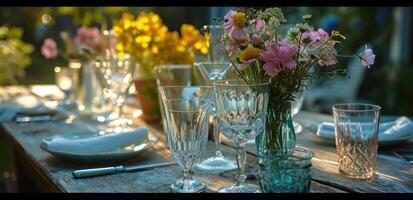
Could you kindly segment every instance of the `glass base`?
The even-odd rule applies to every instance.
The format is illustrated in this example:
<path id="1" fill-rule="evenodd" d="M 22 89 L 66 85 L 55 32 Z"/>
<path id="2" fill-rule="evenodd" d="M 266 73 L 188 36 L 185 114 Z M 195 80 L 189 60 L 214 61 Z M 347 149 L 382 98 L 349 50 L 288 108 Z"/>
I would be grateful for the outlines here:
<path id="1" fill-rule="evenodd" d="M 371 172 L 364 174 L 358 174 L 347 172 L 340 168 L 339 169 L 340 174 L 341 174 L 348 178 L 352 179 L 365 180 L 369 180 L 373 178 L 375 173 L 375 171 L 371 171 Z"/>
<path id="2" fill-rule="evenodd" d="M 256 185 L 248 184 L 245 183 L 241 184 L 236 184 L 232 186 L 228 187 L 225 187 L 218 190 L 219 193 L 261 193 L 261 192 L 260 188 Z"/>
<path id="3" fill-rule="evenodd" d="M 211 157 L 194 166 L 194 169 L 204 171 L 214 172 L 216 173 L 228 171 L 237 169 L 238 168 L 235 162 L 224 158 L 222 155 L 222 157 L 214 156 L 215 157 Z"/>
<path id="4" fill-rule="evenodd" d="M 203 183 L 196 179 L 189 180 L 179 179 L 173 184 L 170 187 L 173 192 L 182 193 L 198 193 L 202 191 L 205 187 Z"/>
<path id="5" fill-rule="evenodd" d="M 297 122 L 293 122 L 294 129 L 296 134 L 299 133 L 301 133 L 303 131 L 303 127 L 301 126 L 302 125 Z"/>

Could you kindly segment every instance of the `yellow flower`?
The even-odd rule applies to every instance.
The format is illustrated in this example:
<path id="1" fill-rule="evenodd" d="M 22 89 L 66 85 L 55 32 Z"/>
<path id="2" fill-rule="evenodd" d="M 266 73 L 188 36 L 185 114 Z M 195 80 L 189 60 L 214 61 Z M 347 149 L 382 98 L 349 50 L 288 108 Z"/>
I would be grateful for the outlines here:
<path id="1" fill-rule="evenodd" d="M 113 30 L 118 40 L 117 50 L 123 54 L 130 54 L 141 63 L 143 70 L 148 73 L 151 73 L 156 65 L 161 64 L 193 64 L 194 62 L 195 51 L 205 54 L 208 53 L 210 36 L 201 34 L 194 26 L 187 24 L 183 24 L 180 31 L 181 37 L 177 31 L 172 32 L 163 24 L 162 20 L 157 14 L 150 12 L 142 12 L 135 17 L 135 16 L 129 13 L 124 13 L 120 19 L 114 22 Z M 154 74 L 149 74 L 149 76 L 154 75 Z"/>
<path id="2" fill-rule="evenodd" d="M 262 51 L 261 49 L 252 47 L 248 47 L 242 51 L 239 58 L 240 58 L 241 61 L 247 61 L 254 58 L 257 58 Z"/>
<path id="3" fill-rule="evenodd" d="M 237 12 L 233 15 L 232 20 L 233 24 L 238 28 L 243 28 L 247 22 L 247 18 L 245 14 L 246 13 L 241 12 Z"/>

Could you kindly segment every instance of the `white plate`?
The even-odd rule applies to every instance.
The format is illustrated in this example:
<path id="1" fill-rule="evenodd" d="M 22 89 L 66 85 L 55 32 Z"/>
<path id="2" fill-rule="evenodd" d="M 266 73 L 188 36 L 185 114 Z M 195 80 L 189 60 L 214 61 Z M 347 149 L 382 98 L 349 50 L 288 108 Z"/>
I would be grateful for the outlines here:
<path id="1" fill-rule="evenodd" d="M 383 147 L 395 145 L 409 141 L 412 137 L 413 139 L 413 134 L 409 135 L 408 135 L 405 137 L 395 138 L 383 140 L 378 140 L 378 143 L 379 147 Z M 335 137 L 329 137 L 317 135 L 314 133 L 313 134 L 315 139 L 316 137 L 316 141 L 324 144 L 335 145 Z"/>
<path id="2" fill-rule="evenodd" d="M 82 153 L 66 152 L 51 150 L 41 147 L 41 149 L 50 153 L 56 156 L 69 161 L 84 163 L 110 163 L 126 161 L 133 158 L 137 157 L 139 153 L 147 149 L 156 143 L 158 140 L 154 135 L 149 132 L 148 137 L 145 141 L 135 141 L 132 145 L 120 147 L 106 152 L 98 152 Z M 66 138 L 73 138 L 75 136 L 70 136 Z M 81 138 L 85 137 L 83 134 Z"/>

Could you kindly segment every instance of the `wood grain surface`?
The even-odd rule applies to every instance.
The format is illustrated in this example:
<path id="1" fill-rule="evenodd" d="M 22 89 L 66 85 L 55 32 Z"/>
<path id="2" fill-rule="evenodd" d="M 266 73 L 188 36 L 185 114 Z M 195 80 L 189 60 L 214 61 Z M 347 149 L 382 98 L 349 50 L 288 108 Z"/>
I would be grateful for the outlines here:
<path id="1" fill-rule="evenodd" d="M 13 145 L 17 164 L 24 175 L 32 179 L 41 191 L 50 192 L 153 192 L 161 193 L 170 192 L 169 186 L 178 178 L 182 176 L 182 169 L 177 165 L 167 166 L 139 172 L 119 174 L 80 179 L 73 179 L 72 171 L 86 168 L 119 165 L 158 163 L 169 160 L 174 160 L 166 142 L 166 135 L 162 130 L 160 124 L 146 124 L 139 118 L 134 119 L 134 125 L 139 126 L 144 125 L 148 127 L 151 133 L 159 138 L 159 142 L 149 149 L 139 154 L 136 158 L 123 163 L 87 164 L 68 162 L 39 149 L 40 140 L 58 135 L 62 136 L 76 132 L 81 132 L 85 126 L 95 126 L 100 125 L 84 116 L 80 116 L 72 122 L 65 121 L 41 123 L 28 123 L 24 124 L 8 123 L 2 123 L 1 131 Z M 377 173 L 372 181 L 351 180 L 338 173 L 337 154 L 334 146 L 323 144 L 314 139 L 313 132 L 305 128 L 304 132 L 297 135 L 297 141 L 299 145 L 310 149 L 316 154 L 312 161 L 312 173 L 311 192 L 317 193 L 344 192 L 413 192 L 413 167 L 405 161 L 388 153 L 392 151 L 412 148 L 413 141 L 400 145 L 395 148 L 380 150 L 377 162 Z M 210 174 L 198 171 L 194 171 L 194 176 L 202 181 L 206 187 L 205 192 L 216 192 L 219 188 L 235 183 L 236 170 L 219 174 Z M 12 89 L 5 87 L 0 88 L 1 97 L 1 103 L 8 102 L 13 102 L 22 95 L 32 95 L 38 100 L 39 96 L 34 96 L 28 87 L 16 86 Z M 301 112 L 296 119 L 305 127 L 315 123 L 332 120 L 330 116 L 315 113 Z M 258 168 L 254 145 L 247 145 L 248 152 L 246 172 L 257 173 Z M 223 138 L 225 145 L 220 146 L 224 155 L 235 160 L 235 151 L 230 143 Z M 209 141 L 205 156 L 213 155 L 214 149 L 213 141 Z M 247 182 L 258 184 L 255 178 Z M 129 107 L 126 112 L 136 109 L 135 107 Z"/>

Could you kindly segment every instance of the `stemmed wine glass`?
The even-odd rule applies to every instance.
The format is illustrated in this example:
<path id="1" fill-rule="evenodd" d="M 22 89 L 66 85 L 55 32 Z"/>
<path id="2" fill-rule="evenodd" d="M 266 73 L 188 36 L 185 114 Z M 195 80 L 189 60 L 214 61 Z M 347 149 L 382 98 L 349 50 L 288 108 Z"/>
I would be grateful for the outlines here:
<path id="1" fill-rule="evenodd" d="M 77 69 L 70 68 L 64 67 L 55 67 L 54 69 L 55 75 L 55 79 L 57 87 L 64 93 L 64 99 L 61 103 L 61 104 L 66 105 L 70 105 L 74 102 L 73 98 L 73 94 L 76 83 L 77 83 L 78 73 Z"/>
<path id="2" fill-rule="evenodd" d="M 132 83 L 132 76 L 135 66 L 135 64 L 131 58 L 127 54 L 124 58 L 120 58 L 115 54 L 111 54 L 102 59 L 96 61 L 96 66 L 101 70 L 99 70 L 102 74 L 105 81 L 106 90 L 113 105 L 113 112 L 108 116 L 111 121 L 109 124 L 110 129 L 114 129 L 114 131 L 120 131 L 129 128 L 128 126 L 132 124 L 132 120 L 122 117 L 122 107 L 126 99 L 126 93 L 130 87 Z"/>
<path id="3" fill-rule="evenodd" d="M 171 186 L 172 191 L 182 193 L 200 192 L 205 188 L 204 184 L 200 181 L 192 177 L 192 168 L 194 164 L 198 162 L 205 150 L 208 139 L 208 107 L 209 101 L 205 100 L 195 100 L 171 99 L 166 101 L 167 122 L 169 129 L 167 132 L 168 141 L 168 145 L 171 150 L 174 157 L 177 162 L 183 169 L 184 177 L 179 179 L 173 184 Z"/>
<path id="4" fill-rule="evenodd" d="M 237 167 L 234 161 L 225 158 L 220 150 L 220 134 L 218 125 L 219 125 L 218 121 L 216 117 L 216 108 L 215 103 L 216 102 L 212 101 L 210 105 L 211 113 L 213 117 L 213 136 L 216 149 L 215 153 L 213 156 L 206 159 L 197 165 L 196 164 L 196 169 L 212 172 L 220 172 L 232 170 L 236 169 Z M 209 62 L 201 62 L 194 64 L 199 68 L 203 75 L 208 77 L 212 84 L 215 81 L 221 80 L 229 71 L 232 65 L 228 62 L 217 63 Z M 215 94 L 213 92 L 212 96 L 213 100 Z"/>
<path id="5" fill-rule="evenodd" d="M 221 188 L 218 192 L 229 193 L 251 193 L 260 192 L 259 186 L 245 183 L 246 176 L 244 173 L 246 158 L 245 144 L 252 139 L 265 130 L 267 108 L 269 95 L 268 92 L 268 83 L 247 84 L 244 80 L 222 80 L 214 82 L 215 93 L 217 113 L 217 117 L 222 131 L 225 136 L 236 144 L 237 153 L 238 177 L 236 184 L 228 187 Z"/>

